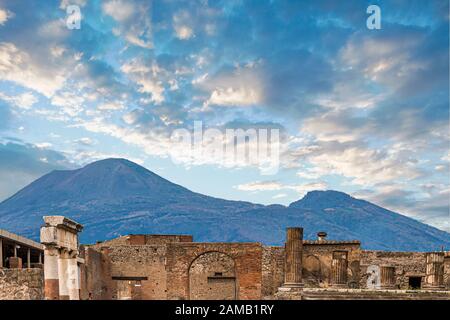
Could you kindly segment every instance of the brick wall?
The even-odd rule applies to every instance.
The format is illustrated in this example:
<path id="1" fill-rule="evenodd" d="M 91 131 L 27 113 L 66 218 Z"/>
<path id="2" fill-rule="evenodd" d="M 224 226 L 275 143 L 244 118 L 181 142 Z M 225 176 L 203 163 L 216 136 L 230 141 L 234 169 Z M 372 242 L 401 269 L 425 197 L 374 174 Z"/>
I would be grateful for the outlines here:
<path id="1" fill-rule="evenodd" d="M 40 300 L 44 299 L 44 279 L 43 270 L 37 268 L 35 269 L 0 269 L 0 300 Z"/>
<path id="2" fill-rule="evenodd" d="M 237 299 L 241 299 L 248 300 L 261 298 L 262 276 L 262 246 L 257 243 L 171 243 L 167 245 L 167 299 L 189 299 L 190 295 L 189 280 L 189 271 L 192 264 L 197 258 L 203 254 L 210 252 L 220 252 L 232 258 L 235 264 L 236 288 L 236 295 Z"/>

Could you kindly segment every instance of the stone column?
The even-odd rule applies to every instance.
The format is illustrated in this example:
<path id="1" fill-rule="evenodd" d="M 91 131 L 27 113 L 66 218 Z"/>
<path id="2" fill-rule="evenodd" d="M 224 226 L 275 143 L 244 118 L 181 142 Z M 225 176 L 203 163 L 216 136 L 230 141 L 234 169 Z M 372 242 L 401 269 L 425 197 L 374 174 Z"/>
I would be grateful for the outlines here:
<path id="1" fill-rule="evenodd" d="M 380 266 L 380 271 L 381 289 L 395 289 L 396 282 L 395 267 L 393 266 Z"/>
<path id="2" fill-rule="evenodd" d="M 27 250 L 27 268 L 30 269 L 31 267 L 31 251 L 29 247 Z"/>
<path id="3" fill-rule="evenodd" d="M 303 243 L 303 228 L 288 228 L 287 232 L 285 248 L 285 282 L 283 287 L 288 287 L 299 288 L 303 287 L 302 278 L 302 265 Z"/>
<path id="4" fill-rule="evenodd" d="M 79 273 L 77 260 L 78 252 L 73 252 L 68 260 L 68 287 L 69 299 L 72 300 L 79 300 L 80 298 L 80 290 L 79 292 L 80 286 Z"/>
<path id="5" fill-rule="evenodd" d="M 347 251 L 335 251 L 332 256 L 331 267 L 330 282 L 333 287 L 343 287 L 343 288 L 347 287 L 347 266 L 348 268 Z"/>
<path id="6" fill-rule="evenodd" d="M 425 289 L 438 290 L 442 290 L 445 288 L 444 283 L 444 252 L 431 252 L 426 254 L 426 274 L 424 286 Z"/>
<path id="7" fill-rule="evenodd" d="M 59 299 L 62 300 L 69 300 L 69 295 L 68 280 L 69 276 L 68 273 L 69 255 L 68 251 L 65 249 L 60 249 L 60 254 L 58 258 L 58 264 L 59 286 Z"/>
<path id="8" fill-rule="evenodd" d="M 58 261 L 59 253 L 57 248 L 49 246 L 47 246 L 44 250 L 45 263 L 44 266 L 44 294 L 46 300 L 59 300 L 59 284 L 58 265 Z"/>
<path id="9" fill-rule="evenodd" d="M 80 296 L 78 291 L 79 287 L 79 281 L 77 265 L 78 247 L 78 233 L 82 230 L 83 226 L 63 216 L 44 216 L 45 226 L 41 228 L 41 241 L 44 245 L 44 249 L 46 253 L 51 251 L 53 254 L 45 255 L 44 270 L 50 270 L 45 274 L 46 284 L 45 292 L 49 291 L 48 296 L 46 293 L 46 299 L 53 299 L 57 294 L 59 299 L 64 300 L 73 299 L 77 300 Z M 50 285 L 47 289 L 47 283 L 54 283 Z M 57 279 L 57 281 L 46 281 L 51 280 Z"/>

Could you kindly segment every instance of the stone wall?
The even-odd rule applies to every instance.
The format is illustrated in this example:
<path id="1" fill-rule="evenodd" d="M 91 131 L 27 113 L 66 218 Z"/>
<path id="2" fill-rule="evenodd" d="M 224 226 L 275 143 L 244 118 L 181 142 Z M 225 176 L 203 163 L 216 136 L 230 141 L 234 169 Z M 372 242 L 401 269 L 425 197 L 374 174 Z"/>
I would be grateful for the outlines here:
<path id="1" fill-rule="evenodd" d="M 369 275 L 367 272 L 368 267 L 372 265 L 376 266 L 387 265 L 395 266 L 396 271 L 396 288 L 403 289 L 409 289 L 409 276 L 422 277 L 422 286 L 426 270 L 426 253 L 420 252 L 399 252 L 377 251 L 369 251 L 363 250 L 361 253 L 361 279 L 360 284 L 362 288 L 366 288 Z"/>
<path id="2" fill-rule="evenodd" d="M 86 263 L 88 270 L 88 283 L 87 287 L 91 294 L 91 299 L 124 299 L 129 294 L 133 294 L 136 299 L 143 299 L 147 300 L 167 298 L 166 289 L 166 276 L 165 263 L 166 245 L 115 245 L 115 246 L 90 248 L 87 255 Z"/>
<path id="3" fill-rule="evenodd" d="M 342 241 L 304 241 L 303 250 L 303 281 L 306 287 L 321 287 L 325 288 L 330 286 L 331 264 L 334 251 L 346 251 L 348 255 L 348 267 L 347 271 L 348 287 L 355 288 L 359 286 L 360 270 L 360 243 L 356 241 L 352 241 L 346 242 Z"/>
<path id="4" fill-rule="evenodd" d="M 189 298 L 192 300 L 202 300 L 206 299 L 213 300 L 232 300 L 236 299 L 236 275 L 235 270 L 236 268 L 234 260 L 226 254 L 219 252 L 208 252 L 203 254 L 202 254 L 193 261 L 189 269 Z"/>
<path id="5" fill-rule="evenodd" d="M 113 239 L 98 243 L 90 247 L 100 248 L 101 247 L 110 246 L 108 247 L 123 245 L 161 245 L 169 243 L 180 242 L 193 242 L 193 237 L 190 235 L 150 235 L 143 234 L 139 235 L 129 235 L 123 236 Z"/>
<path id="6" fill-rule="evenodd" d="M 0 300 L 44 300 L 44 277 L 43 270 L 38 268 L 32 269 L 0 269 Z"/>
<path id="7" fill-rule="evenodd" d="M 261 299 L 262 265 L 262 246 L 258 243 L 171 243 L 167 245 L 167 257 L 166 263 L 167 277 L 167 299 L 180 299 L 185 300 L 190 299 L 189 276 L 189 271 L 192 264 L 197 258 L 206 253 L 213 252 L 218 252 L 229 256 L 235 262 L 236 290 L 236 298 L 246 300 L 257 299 Z"/>
<path id="8" fill-rule="evenodd" d="M 274 295 L 282 285 L 284 283 L 285 253 L 284 247 L 278 247 L 272 246 L 270 247 L 263 247 L 262 264 L 262 297 L 269 297 Z"/>
<path id="9" fill-rule="evenodd" d="M 444 268 L 444 281 L 446 288 L 446 290 L 450 290 L 450 251 L 449 251 L 445 253 Z"/>

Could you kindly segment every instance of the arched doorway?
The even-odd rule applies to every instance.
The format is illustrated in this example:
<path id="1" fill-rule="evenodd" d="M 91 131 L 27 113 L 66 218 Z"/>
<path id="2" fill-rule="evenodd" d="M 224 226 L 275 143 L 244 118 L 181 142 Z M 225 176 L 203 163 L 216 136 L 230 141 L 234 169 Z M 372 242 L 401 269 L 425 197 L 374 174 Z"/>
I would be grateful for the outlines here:
<path id="1" fill-rule="evenodd" d="M 321 263 L 319 259 L 319 258 L 314 255 L 308 255 L 305 260 L 303 266 L 304 280 L 310 284 L 316 285 L 320 284 L 322 280 L 322 276 L 321 271 L 322 273 Z"/>
<path id="2" fill-rule="evenodd" d="M 235 264 L 234 260 L 229 256 L 220 252 L 207 252 L 197 257 L 192 263 L 189 269 L 189 296 L 191 300 L 231 300 L 237 298 L 236 289 Z"/>

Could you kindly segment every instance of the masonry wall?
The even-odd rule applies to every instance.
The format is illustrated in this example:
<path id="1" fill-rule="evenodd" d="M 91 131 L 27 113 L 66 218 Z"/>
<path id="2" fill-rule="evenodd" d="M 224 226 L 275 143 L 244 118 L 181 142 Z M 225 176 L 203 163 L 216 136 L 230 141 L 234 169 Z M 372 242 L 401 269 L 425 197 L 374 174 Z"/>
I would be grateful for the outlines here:
<path id="1" fill-rule="evenodd" d="M 284 247 L 269 246 L 271 247 L 263 247 L 262 266 L 262 297 L 268 297 L 273 296 L 284 283 L 284 277 L 285 251 Z"/>
<path id="2" fill-rule="evenodd" d="M 112 289 L 113 285 L 111 277 L 111 266 L 107 252 L 107 248 L 95 248 L 85 247 L 85 263 L 84 267 L 85 271 L 85 278 L 86 283 L 81 287 L 86 288 L 86 293 L 82 293 L 83 298 L 86 298 L 90 300 L 104 300 L 112 298 Z"/>
<path id="3" fill-rule="evenodd" d="M 446 286 L 446 290 L 450 290 L 450 251 L 449 251 L 445 253 L 444 268 L 444 282 Z"/>
<path id="4" fill-rule="evenodd" d="M 167 299 L 185 300 L 190 299 L 191 293 L 189 285 L 189 273 L 191 266 L 195 260 L 204 254 L 212 252 L 218 252 L 226 255 L 233 259 L 235 265 L 236 297 L 238 299 L 248 300 L 261 298 L 262 276 L 262 246 L 258 243 L 171 243 L 167 245 L 167 263 L 166 267 L 167 273 Z"/>
<path id="5" fill-rule="evenodd" d="M 43 270 L 39 268 L 29 269 L 0 269 L 0 300 L 44 300 L 44 279 Z"/>
<path id="6" fill-rule="evenodd" d="M 221 252 L 208 252 L 202 254 L 195 259 L 190 266 L 189 271 L 189 287 L 190 293 L 189 298 L 192 300 L 202 300 L 206 299 L 213 300 L 233 300 L 237 298 L 236 266 L 233 258 L 228 255 Z"/>
<path id="7" fill-rule="evenodd" d="M 331 262 L 334 251 L 348 251 L 348 267 L 347 271 L 348 285 L 351 288 L 356 288 L 359 286 L 360 278 L 360 256 L 361 252 L 360 247 L 360 243 L 356 241 L 352 242 L 326 241 L 304 241 L 303 248 L 303 281 L 306 287 L 329 287 L 330 285 Z"/>
<path id="8" fill-rule="evenodd" d="M 417 276 L 422 277 L 422 286 L 423 284 L 424 278 L 426 271 L 426 253 L 420 252 L 399 252 L 377 251 L 362 250 L 361 253 L 361 280 L 360 284 L 362 288 L 366 288 L 369 274 L 367 272 L 367 268 L 372 265 L 378 266 L 385 265 L 395 266 L 396 270 L 396 287 L 400 289 L 409 289 L 408 282 L 410 276 Z"/>

